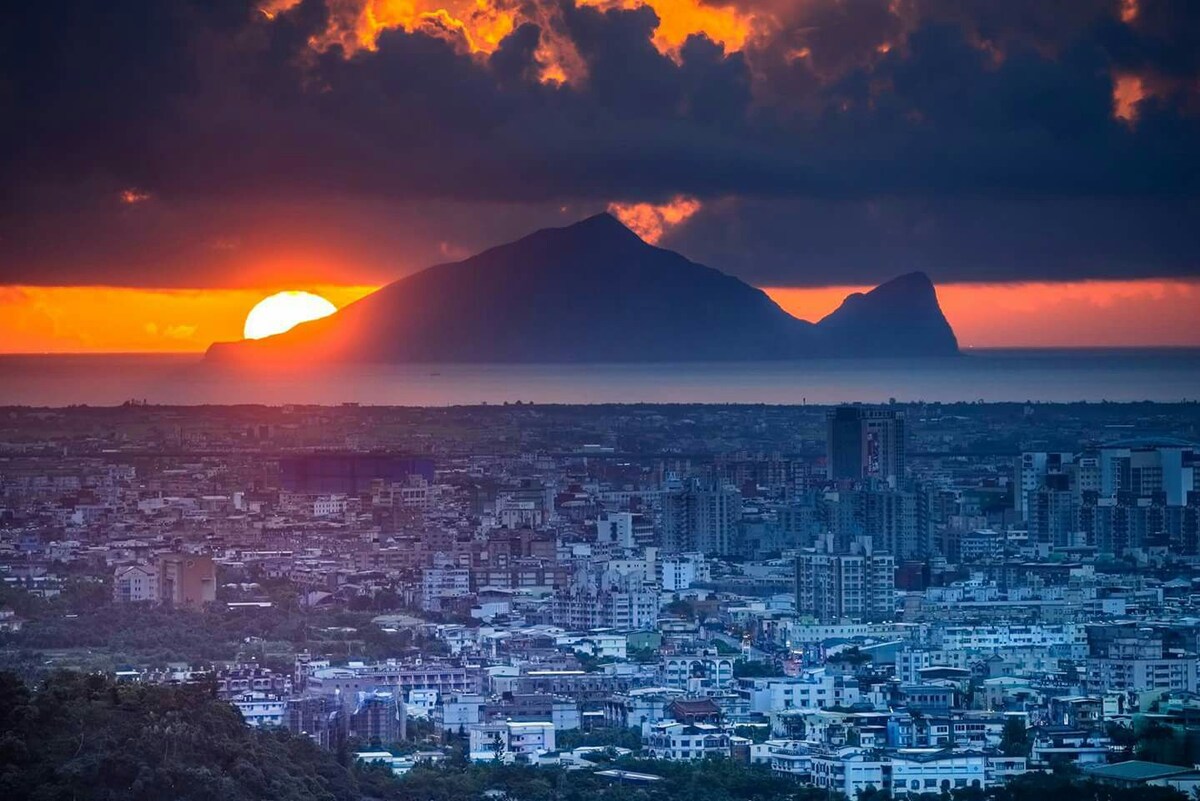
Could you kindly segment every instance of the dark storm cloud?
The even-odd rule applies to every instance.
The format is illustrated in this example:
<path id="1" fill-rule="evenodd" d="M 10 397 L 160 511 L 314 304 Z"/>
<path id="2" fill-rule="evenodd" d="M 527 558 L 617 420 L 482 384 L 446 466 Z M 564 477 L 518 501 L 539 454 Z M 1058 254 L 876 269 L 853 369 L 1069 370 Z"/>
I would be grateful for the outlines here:
<path id="1" fill-rule="evenodd" d="M 695 35 L 673 54 L 652 42 L 658 19 L 649 6 L 620 12 L 533 0 L 521 23 L 489 54 L 470 54 L 443 35 L 384 30 L 374 51 L 310 46 L 329 26 L 326 7 L 310 0 L 269 20 L 246 1 L 131 0 L 121 3 L 26 4 L 7 15 L 0 32 L 0 282 L 190 285 L 230 281 L 270 252 L 306 250 L 342 266 L 344 281 L 375 280 L 619 201 L 659 201 L 681 193 L 698 196 L 705 208 L 663 242 L 756 282 L 776 284 L 870 282 L 916 267 L 943 279 L 992 280 L 1199 274 L 1200 108 L 1200 11 L 1189 0 L 1141 0 L 1130 22 L 1118 3 L 992 3 L 742 0 L 738 7 L 773 24 L 738 53 Z M 544 48 L 565 41 L 587 75 L 562 87 L 539 82 Z M 1134 120 L 1114 119 L 1114 79 L 1136 76 L 1141 97 Z"/>
<path id="2" fill-rule="evenodd" d="M 868 284 L 913 270 L 932 270 L 937 279 L 986 281 L 1103 279 L 1136 276 L 1195 275 L 1195 221 L 1200 218 L 1200 203 L 1194 199 L 1102 197 L 1026 197 L 1019 202 L 980 195 L 946 197 L 912 197 L 865 200 L 782 199 L 738 201 L 736 210 L 716 205 L 697 214 L 678 238 L 686 237 L 686 251 L 698 261 L 720 265 L 761 286 L 816 285 L 838 282 L 853 285 Z M 674 248 L 678 239 L 668 239 L 664 244 Z"/>

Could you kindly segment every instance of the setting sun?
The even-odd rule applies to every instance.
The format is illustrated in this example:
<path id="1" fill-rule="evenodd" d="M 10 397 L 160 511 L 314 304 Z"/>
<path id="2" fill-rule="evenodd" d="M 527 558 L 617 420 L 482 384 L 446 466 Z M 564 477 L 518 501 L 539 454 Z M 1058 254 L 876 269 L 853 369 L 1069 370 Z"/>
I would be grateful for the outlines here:
<path id="1" fill-rule="evenodd" d="M 306 291 L 282 291 L 265 298 L 257 303 L 246 317 L 243 336 L 247 339 L 260 339 L 285 332 L 299 324 L 329 316 L 337 311 L 337 307 L 324 297 Z"/>

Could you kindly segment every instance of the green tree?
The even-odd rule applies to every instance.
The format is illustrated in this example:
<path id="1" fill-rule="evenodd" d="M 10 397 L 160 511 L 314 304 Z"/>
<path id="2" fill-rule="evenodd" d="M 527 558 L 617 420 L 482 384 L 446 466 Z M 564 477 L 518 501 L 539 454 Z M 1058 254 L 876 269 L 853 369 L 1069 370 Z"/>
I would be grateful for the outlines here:
<path id="1" fill-rule="evenodd" d="M 740 659 L 734 662 L 733 671 L 734 676 L 738 678 L 760 678 L 784 676 L 783 672 L 779 665 L 773 661 L 769 662 L 752 661 Z"/>
<path id="2" fill-rule="evenodd" d="M 749 739 L 755 743 L 761 743 L 768 739 L 770 734 L 769 726 L 763 725 L 739 725 L 734 728 L 734 735 Z"/>
<path id="3" fill-rule="evenodd" d="M 1185 735 L 1181 729 L 1152 720 L 1142 724 L 1139 728 L 1135 728 L 1137 739 L 1135 747 L 1136 758 L 1141 760 L 1178 765 L 1191 765 L 1187 757 Z"/>
<path id="4" fill-rule="evenodd" d="M 1021 756 L 1028 757 L 1030 753 L 1032 744 L 1027 730 L 1022 719 L 1015 716 L 1007 716 L 1003 728 L 1000 749 L 1005 756 Z"/>
<path id="5" fill-rule="evenodd" d="M 297 801 L 358 801 L 360 795 L 354 776 L 308 738 L 249 728 L 232 705 L 213 699 L 208 688 L 117 685 L 102 676 L 58 672 L 32 691 L 10 674 L 0 674 L 0 798 L 14 798 L 151 801 L 164 798 L 200 801 L 219 798 L 234 801 L 275 798 Z"/>

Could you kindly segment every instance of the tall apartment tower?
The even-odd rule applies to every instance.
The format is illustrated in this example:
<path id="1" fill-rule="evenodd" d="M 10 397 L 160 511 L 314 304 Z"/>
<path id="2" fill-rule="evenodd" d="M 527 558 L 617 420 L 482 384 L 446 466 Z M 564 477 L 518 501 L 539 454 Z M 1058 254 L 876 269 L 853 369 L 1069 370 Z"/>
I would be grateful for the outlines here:
<path id="1" fill-rule="evenodd" d="M 742 514 L 742 496 L 736 488 L 720 485 L 697 490 L 694 494 L 693 517 L 693 528 L 696 539 L 696 551 L 723 556 L 736 553 L 738 524 Z"/>
<path id="2" fill-rule="evenodd" d="M 898 410 L 860 406 L 841 406 L 829 412 L 827 418 L 827 477 L 831 480 L 859 480 L 871 478 L 882 480 L 895 488 L 904 477 L 906 458 L 906 433 L 904 413 Z"/>
<path id="3" fill-rule="evenodd" d="M 717 483 L 710 485 L 694 485 L 680 492 L 668 493 L 663 497 L 663 551 L 669 553 L 703 552 L 707 554 L 730 555 L 737 551 L 738 524 L 742 516 L 742 496 L 735 487 Z"/>
<path id="4" fill-rule="evenodd" d="M 1014 509 L 1021 520 L 1028 520 L 1030 515 L 1031 497 L 1045 484 L 1047 476 L 1065 472 L 1073 462 L 1075 454 L 1060 452 L 1024 452 L 1016 462 L 1013 493 Z"/>
<path id="5" fill-rule="evenodd" d="M 893 555 L 873 552 L 870 536 L 857 539 L 846 553 L 834 552 L 832 536 L 823 539 L 815 552 L 799 554 L 796 560 L 797 615 L 811 616 L 824 623 L 846 620 L 867 621 L 887 620 L 894 616 L 895 562 Z"/>

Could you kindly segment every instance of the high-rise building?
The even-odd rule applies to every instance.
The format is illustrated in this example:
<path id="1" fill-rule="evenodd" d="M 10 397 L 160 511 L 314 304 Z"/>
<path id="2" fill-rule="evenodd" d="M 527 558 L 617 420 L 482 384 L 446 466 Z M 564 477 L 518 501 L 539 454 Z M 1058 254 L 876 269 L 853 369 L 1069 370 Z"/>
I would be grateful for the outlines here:
<path id="1" fill-rule="evenodd" d="M 1176 441 L 1144 439 L 1111 444 L 1079 455 L 1063 453 L 1022 453 L 1015 470 L 1014 508 L 1028 525 L 1031 541 L 1054 547 L 1095 546 L 1103 553 L 1119 554 L 1149 546 L 1179 545 L 1186 554 L 1196 552 L 1188 510 L 1200 497 L 1197 488 L 1200 461 L 1195 448 Z"/>
<path id="2" fill-rule="evenodd" d="M 597 542 L 626 549 L 652 547 L 655 541 L 653 525 L 641 512 L 605 512 L 597 518 Z"/>
<path id="3" fill-rule="evenodd" d="M 830 411 L 827 417 L 827 477 L 831 480 L 860 480 L 873 478 L 883 481 L 894 487 L 904 478 L 906 459 L 906 433 L 904 413 L 898 410 L 856 406 L 843 406 Z"/>
<path id="4" fill-rule="evenodd" d="M 1061 473 L 1073 462 L 1074 454 L 1059 452 L 1024 452 L 1016 463 L 1013 497 L 1014 509 L 1022 520 L 1028 519 L 1030 510 L 1030 495 L 1038 490 L 1045 482 L 1048 475 Z"/>
<path id="5" fill-rule="evenodd" d="M 1151 497 L 1161 494 L 1168 506 L 1183 506 L 1187 504 L 1189 494 L 1197 490 L 1196 467 L 1199 461 L 1195 448 L 1179 446 L 1169 443 L 1147 440 L 1128 447 L 1104 447 L 1099 452 L 1100 491 L 1102 495 L 1113 496 L 1121 492 L 1127 492 L 1138 497 Z"/>
<path id="6" fill-rule="evenodd" d="M 921 530 L 920 499 L 916 491 L 896 490 L 880 486 L 876 488 L 843 489 L 826 493 L 824 497 L 825 533 L 832 534 L 836 548 L 845 549 L 858 537 L 870 536 L 877 551 L 889 553 L 899 559 L 907 559 L 925 555 L 929 549 L 929 530 Z"/>
<path id="7" fill-rule="evenodd" d="M 797 614 L 811 616 L 822 622 L 836 622 L 844 620 L 871 621 L 890 619 L 894 615 L 895 561 L 891 554 L 874 553 L 870 537 L 858 538 L 847 552 L 834 552 L 832 538 L 826 537 L 815 552 L 799 554 L 796 559 Z"/>
<path id="8" fill-rule="evenodd" d="M 901 560 L 925 556 L 928 546 L 928 536 L 920 531 L 918 525 L 918 497 L 915 492 L 887 490 L 869 490 L 861 493 L 865 533 L 872 537 L 877 548 Z"/>
<path id="9" fill-rule="evenodd" d="M 696 539 L 696 550 L 706 554 L 729 555 L 735 553 L 738 522 L 742 515 L 742 496 L 736 488 L 728 486 L 715 486 L 693 491 L 693 529 Z"/>
<path id="10" fill-rule="evenodd" d="M 690 494 L 680 488 L 663 494 L 661 501 L 661 541 L 664 552 L 670 554 L 687 552 L 694 541 L 691 530 Z"/>
<path id="11" fill-rule="evenodd" d="M 718 555 L 730 555 L 736 553 L 738 526 L 742 513 L 742 496 L 736 488 L 728 485 L 717 484 L 705 487 L 695 486 L 663 496 L 663 551 L 670 553 L 699 552 Z"/>
<path id="12" fill-rule="evenodd" d="M 1172 543 L 1180 552 L 1192 555 L 1200 553 L 1200 493 L 1192 493 L 1187 506 L 1167 508 L 1167 523 L 1172 539 Z"/>
<path id="13" fill-rule="evenodd" d="M 708 581 L 710 577 L 709 565 L 702 554 L 692 553 L 663 558 L 656 563 L 659 583 L 663 591 L 670 592 L 687 589 L 694 583 L 700 581 Z"/>
<path id="14" fill-rule="evenodd" d="M 1099 498 L 1094 508 L 1094 543 L 1101 553 L 1120 554 L 1150 546 L 1166 546 L 1171 538 L 1167 528 L 1167 508 L 1149 498 L 1134 496 L 1130 493 L 1119 493 L 1115 498 Z"/>
<path id="15" fill-rule="evenodd" d="M 1078 530 L 1079 505 L 1071 488 L 1068 474 L 1055 472 L 1043 476 L 1041 486 L 1025 494 L 1027 499 L 1025 515 L 1029 525 L 1029 533 L 1032 541 L 1057 547 L 1088 544 L 1075 541 Z"/>
<path id="16" fill-rule="evenodd" d="M 808 493 L 789 503 L 776 507 L 775 512 L 783 549 L 811 547 L 823 529 L 824 507 L 823 500 L 814 494 Z"/>

